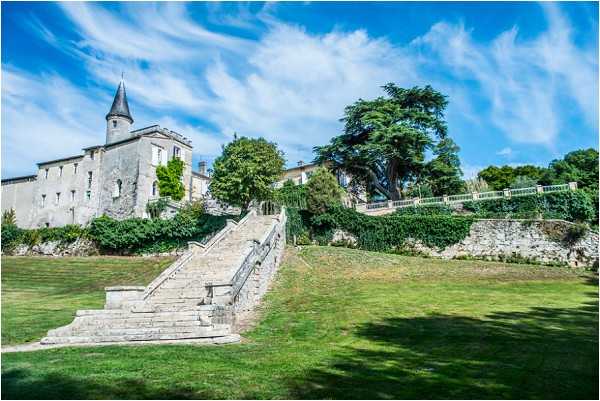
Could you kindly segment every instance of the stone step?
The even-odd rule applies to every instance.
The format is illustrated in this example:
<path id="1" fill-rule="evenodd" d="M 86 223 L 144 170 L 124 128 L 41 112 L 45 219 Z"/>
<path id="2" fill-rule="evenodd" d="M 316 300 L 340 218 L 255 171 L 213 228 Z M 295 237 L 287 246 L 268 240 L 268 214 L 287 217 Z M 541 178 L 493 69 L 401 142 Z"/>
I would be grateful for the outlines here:
<path id="1" fill-rule="evenodd" d="M 91 343 L 114 342 L 143 341 L 191 339 L 199 338 L 220 337 L 231 335 L 231 331 L 228 326 L 226 329 L 216 329 L 199 333 L 174 333 L 157 333 L 135 334 L 111 335 L 96 335 L 93 333 L 89 335 L 78 335 L 50 336 L 46 337 L 39 342 L 42 344 L 78 344 Z"/>

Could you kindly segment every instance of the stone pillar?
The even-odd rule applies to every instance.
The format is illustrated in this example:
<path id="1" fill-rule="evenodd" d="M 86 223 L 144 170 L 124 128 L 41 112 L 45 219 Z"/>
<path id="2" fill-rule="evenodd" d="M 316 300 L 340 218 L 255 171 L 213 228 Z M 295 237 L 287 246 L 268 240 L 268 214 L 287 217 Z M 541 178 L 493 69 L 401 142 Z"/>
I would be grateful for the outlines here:
<path id="1" fill-rule="evenodd" d="M 420 198 L 416 198 L 413 200 L 413 204 L 416 205 L 420 204 Z"/>
<path id="2" fill-rule="evenodd" d="M 393 202 L 392 200 L 388 200 L 387 203 L 387 207 L 389 208 L 393 208 Z"/>
<path id="3" fill-rule="evenodd" d="M 475 200 L 479 199 L 479 195 L 478 192 L 473 192 L 472 195 L 472 199 Z"/>
<path id="4" fill-rule="evenodd" d="M 449 199 L 447 195 L 443 195 L 443 203 L 446 204 L 449 202 Z"/>
<path id="5" fill-rule="evenodd" d="M 510 189 L 504 189 L 503 191 L 504 197 L 509 198 L 511 197 L 511 193 Z"/>
<path id="6" fill-rule="evenodd" d="M 536 184 L 536 192 L 539 193 L 543 193 L 543 186 L 538 184 L 537 186 Z"/>
<path id="7" fill-rule="evenodd" d="M 569 182 L 569 188 L 572 192 L 573 191 L 577 189 L 577 182 Z"/>

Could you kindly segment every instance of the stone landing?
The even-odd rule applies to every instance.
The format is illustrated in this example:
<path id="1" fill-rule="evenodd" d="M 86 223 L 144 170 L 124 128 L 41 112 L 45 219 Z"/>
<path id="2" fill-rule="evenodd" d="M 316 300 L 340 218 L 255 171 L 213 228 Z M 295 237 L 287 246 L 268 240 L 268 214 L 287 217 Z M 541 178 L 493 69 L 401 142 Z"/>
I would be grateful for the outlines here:
<path id="1" fill-rule="evenodd" d="M 236 330 L 241 319 L 248 314 L 263 296 L 281 260 L 285 244 L 285 210 L 275 216 L 262 216 L 253 210 L 238 223 L 231 221 L 206 244 L 190 243 L 188 250 L 146 287 L 133 287 L 127 286 L 107 288 L 105 308 L 101 310 L 78 310 L 74 321 L 68 325 L 49 331 L 46 337 L 41 340 L 41 344 L 74 344 L 143 342 L 203 339 L 210 343 L 221 343 L 239 340 Z"/>

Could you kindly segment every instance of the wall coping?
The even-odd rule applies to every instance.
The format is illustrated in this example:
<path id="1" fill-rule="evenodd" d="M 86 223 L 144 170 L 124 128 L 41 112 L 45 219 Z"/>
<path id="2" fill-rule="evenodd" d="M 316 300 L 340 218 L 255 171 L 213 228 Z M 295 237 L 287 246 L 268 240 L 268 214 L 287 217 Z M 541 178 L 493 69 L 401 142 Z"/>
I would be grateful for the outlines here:
<path id="1" fill-rule="evenodd" d="M 147 288 L 144 286 L 114 286 L 110 287 L 105 287 L 105 291 L 107 292 L 118 291 L 143 291 Z"/>

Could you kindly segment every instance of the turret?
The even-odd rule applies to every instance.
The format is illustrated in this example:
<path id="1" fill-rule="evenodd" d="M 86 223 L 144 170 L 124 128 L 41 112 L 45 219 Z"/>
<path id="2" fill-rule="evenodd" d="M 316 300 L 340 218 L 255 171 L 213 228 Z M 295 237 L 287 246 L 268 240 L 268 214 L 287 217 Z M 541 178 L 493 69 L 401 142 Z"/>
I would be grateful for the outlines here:
<path id="1" fill-rule="evenodd" d="M 127 100 L 124 82 L 122 78 L 117 90 L 112 106 L 109 112 L 106 116 L 107 123 L 106 138 L 106 144 L 117 142 L 131 137 L 130 130 L 134 120 L 131 116 Z"/>

